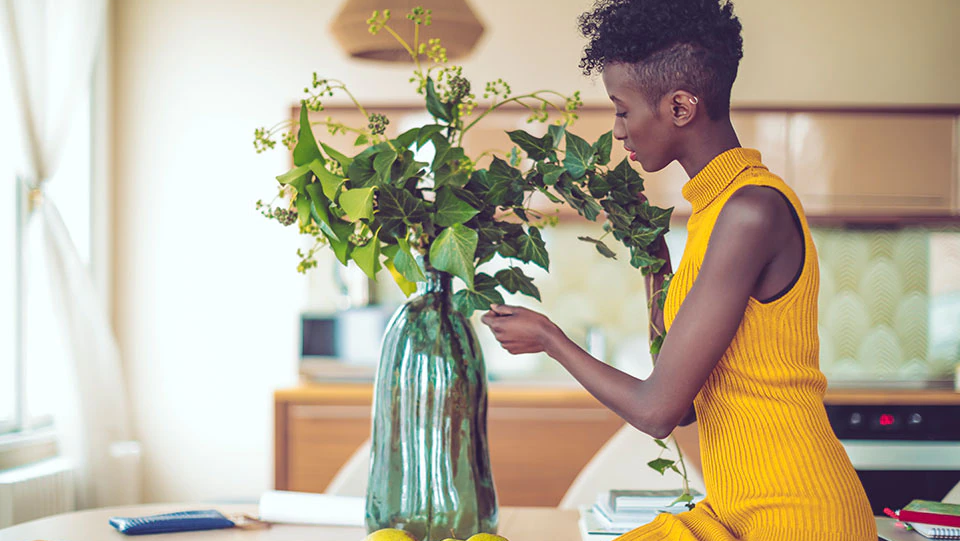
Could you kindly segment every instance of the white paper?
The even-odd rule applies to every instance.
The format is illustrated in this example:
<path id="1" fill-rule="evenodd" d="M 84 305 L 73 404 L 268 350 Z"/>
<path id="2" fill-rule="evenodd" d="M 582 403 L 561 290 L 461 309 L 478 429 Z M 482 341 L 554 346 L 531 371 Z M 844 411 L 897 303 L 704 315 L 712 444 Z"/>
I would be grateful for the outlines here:
<path id="1" fill-rule="evenodd" d="M 285 491 L 267 491 L 260 496 L 259 507 L 260 520 L 268 522 L 299 524 L 349 526 L 364 527 L 365 515 L 365 498 Z"/>

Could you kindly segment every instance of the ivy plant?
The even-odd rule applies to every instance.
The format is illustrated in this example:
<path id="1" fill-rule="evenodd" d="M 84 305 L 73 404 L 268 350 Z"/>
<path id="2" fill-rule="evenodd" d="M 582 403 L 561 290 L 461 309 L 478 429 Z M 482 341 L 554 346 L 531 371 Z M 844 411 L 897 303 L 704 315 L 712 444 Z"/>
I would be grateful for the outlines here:
<path id="1" fill-rule="evenodd" d="M 391 11 L 375 11 L 367 22 L 369 33 L 389 32 L 409 54 L 414 66 L 411 82 L 433 121 L 387 138 L 388 117 L 364 107 L 341 80 L 314 75 L 301 102 L 299 118 L 255 130 L 254 146 L 258 153 L 276 147 L 278 134 L 293 156 L 293 168 L 277 177 L 278 193 L 272 202 L 256 202 L 262 214 L 313 238 L 313 247 L 298 252 L 300 273 L 316 266 L 318 252 L 328 246 L 343 266 L 352 261 L 374 281 L 384 267 L 408 297 L 426 277 L 421 259 L 429 269 L 449 273 L 463 282 L 453 298 L 456 308 L 468 315 L 504 302 L 503 291 L 541 299 L 535 281 L 513 262 L 531 263 L 549 272 L 550 258 L 540 230 L 556 222 L 556 215 L 531 206 L 531 198 L 538 193 L 556 205 L 568 205 L 591 222 L 605 217 L 600 236 L 580 238 L 606 257 L 616 258 L 606 239 L 611 236 L 629 250 L 630 264 L 646 275 L 660 272 L 665 262 L 654 255 L 669 228 L 671 212 L 640 199 L 644 181 L 626 160 L 611 164 L 612 131 L 590 143 L 570 130 L 582 103 L 578 92 L 567 95 L 546 89 L 517 95 L 503 79 L 487 82 L 482 93 L 483 107 L 461 66 L 450 65 L 440 40 L 420 40 L 420 28 L 430 24 L 431 11 L 418 6 L 405 16 L 415 27 L 413 43 L 408 43 L 390 26 Z M 490 151 L 470 157 L 462 146 L 464 135 L 496 109 L 511 103 L 528 109 L 528 122 L 551 123 L 541 136 L 522 130 L 506 132 L 514 146 L 508 151 Z M 330 117 L 313 121 L 308 113 L 324 111 L 323 100 L 338 93 L 347 95 L 368 123 L 353 127 Z M 316 139 L 314 127 L 325 129 L 331 135 L 350 134 L 359 152 L 342 151 Z M 491 274 L 480 269 L 498 255 L 512 265 Z M 649 465 L 662 473 L 670 469 L 680 472 L 674 462 L 659 457 Z M 662 304 L 667 290 L 648 291 L 648 302 Z M 417 151 L 430 146 L 434 156 L 429 162 L 416 160 Z M 656 355 L 664 333 L 657 329 L 650 349 Z M 486 167 L 477 166 L 482 158 L 491 159 Z"/>

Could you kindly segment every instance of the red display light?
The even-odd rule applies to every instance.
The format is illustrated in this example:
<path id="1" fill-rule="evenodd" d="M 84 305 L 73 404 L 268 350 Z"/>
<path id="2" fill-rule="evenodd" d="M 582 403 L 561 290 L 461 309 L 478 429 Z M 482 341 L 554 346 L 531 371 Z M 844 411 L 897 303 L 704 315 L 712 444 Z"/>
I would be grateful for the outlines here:
<path id="1" fill-rule="evenodd" d="M 879 424 L 882 426 L 890 426 L 894 424 L 895 420 L 894 416 L 890 414 L 881 414 L 879 420 Z"/>

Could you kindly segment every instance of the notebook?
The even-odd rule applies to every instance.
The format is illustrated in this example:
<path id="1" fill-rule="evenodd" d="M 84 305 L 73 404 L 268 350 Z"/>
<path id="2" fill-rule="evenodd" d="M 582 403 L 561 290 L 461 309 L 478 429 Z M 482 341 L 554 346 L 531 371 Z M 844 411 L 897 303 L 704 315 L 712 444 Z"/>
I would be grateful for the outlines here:
<path id="1" fill-rule="evenodd" d="M 918 533 L 929 539 L 949 539 L 960 540 L 960 528 L 939 526 L 919 523 L 909 523 L 912 528 Z"/>
<path id="2" fill-rule="evenodd" d="M 945 526 L 956 528 L 960 528 L 960 504 L 955 504 L 922 500 L 915 499 L 898 512 L 898 516 L 901 521 L 914 523 L 914 522 L 932 525 Z"/>

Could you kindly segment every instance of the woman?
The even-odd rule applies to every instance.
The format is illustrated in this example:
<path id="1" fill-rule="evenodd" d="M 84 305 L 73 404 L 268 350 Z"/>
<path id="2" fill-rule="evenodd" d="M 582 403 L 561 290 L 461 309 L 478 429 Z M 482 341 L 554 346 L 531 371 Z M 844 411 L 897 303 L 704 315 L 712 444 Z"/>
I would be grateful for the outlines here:
<path id="1" fill-rule="evenodd" d="M 758 151 L 741 148 L 729 117 L 730 92 L 742 53 L 741 27 L 729 3 L 716 0 L 600 0 L 580 18 L 581 32 L 590 40 L 580 64 L 586 74 L 599 71 L 616 112 L 613 135 L 647 171 L 657 171 L 677 160 L 692 179 L 681 188 L 692 208 L 685 251 L 670 285 L 663 313 L 654 313 L 654 323 L 669 330 L 650 378 L 641 381 L 589 356 L 545 316 L 519 307 L 495 306 L 482 318 L 506 349 L 514 354 L 545 352 L 563 365 L 590 393 L 636 428 L 661 439 L 683 422 L 698 419 L 706 498 L 692 510 L 677 515 L 661 514 L 655 521 L 623 535 L 619 540 L 874 541 L 878 536 L 866 495 L 848 458 L 831 429 L 822 402 L 826 381 L 818 366 L 817 301 L 819 282 L 817 255 L 797 194 L 763 165 Z M 669 258 L 661 242 L 660 256 Z"/>

